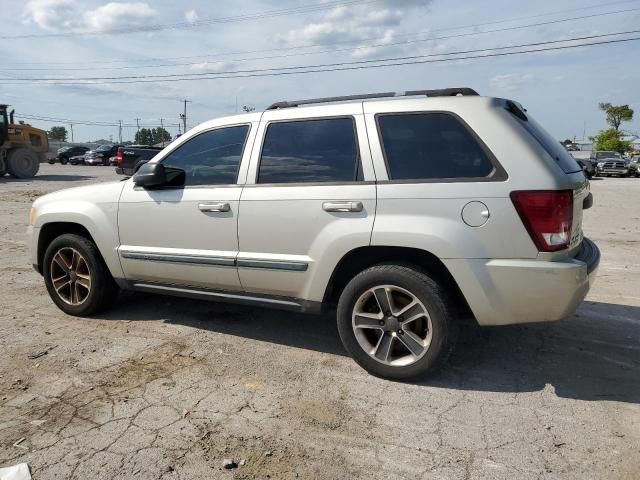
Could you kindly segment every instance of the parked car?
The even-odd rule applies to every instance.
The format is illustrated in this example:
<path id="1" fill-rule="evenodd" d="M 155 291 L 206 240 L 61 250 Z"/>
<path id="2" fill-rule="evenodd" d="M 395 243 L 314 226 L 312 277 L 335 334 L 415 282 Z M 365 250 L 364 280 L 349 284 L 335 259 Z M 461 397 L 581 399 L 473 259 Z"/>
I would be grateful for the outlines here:
<path id="1" fill-rule="evenodd" d="M 69 163 L 72 165 L 79 165 L 77 164 L 84 165 L 85 163 L 85 154 L 82 155 L 74 156 L 69 159 Z"/>
<path id="2" fill-rule="evenodd" d="M 265 110 L 208 121 L 189 131 L 142 166 L 131 179 L 58 191 L 38 198 L 33 204 L 29 226 L 31 263 L 42 276 L 53 302 L 68 315 L 86 316 L 112 305 L 118 288 L 309 312 L 337 309 L 338 332 L 348 352 L 366 370 L 381 377 L 403 379 L 426 375 L 440 366 L 453 346 L 460 314 L 468 311 L 481 326 L 561 320 L 572 314 L 586 295 L 594 279 L 600 256 L 597 246 L 582 234 L 583 210 L 592 206 L 589 184 L 575 160 L 520 105 L 510 100 L 482 97 L 469 88 L 400 93 L 380 94 L 277 103 Z"/>
<path id="3" fill-rule="evenodd" d="M 149 161 L 162 150 L 162 147 L 149 146 L 145 145 L 132 145 L 124 147 L 119 147 L 116 158 L 116 173 L 129 176 L 133 175 L 141 165 Z"/>
<path id="4" fill-rule="evenodd" d="M 629 165 L 629 176 L 640 177 L 640 155 L 636 156 L 632 156 Z"/>
<path id="5" fill-rule="evenodd" d="M 575 159 L 578 164 L 582 169 L 582 170 L 587 178 L 590 179 L 594 176 L 595 172 L 595 168 L 593 164 L 590 160 L 584 159 Z"/>
<path id="6" fill-rule="evenodd" d="M 599 151 L 595 152 L 592 152 L 590 159 L 596 164 L 596 176 L 609 176 L 613 175 L 622 176 L 627 176 L 629 173 L 629 167 L 627 163 L 619 153 L 614 151 Z"/>
<path id="7" fill-rule="evenodd" d="M 78 145 L 76 146 L 72 146 L 61 149 L 58 152 L 56 159 L 48 161 L 52 164 L 57 160 L 64 165 L 68 163 L 71 157 L 77 156 L 81 156 L 90 150 L 88 147 Z"/>
<path id="8" fill-rule="evenodd" d="M 109 158 L 116 155 L 118 149 L 121 145 L 103 144 L 98 147 L 94 150 L 88 151 L 85 155 L 84 160 L 85 164 L 90 165 L 109 165 Z"/>

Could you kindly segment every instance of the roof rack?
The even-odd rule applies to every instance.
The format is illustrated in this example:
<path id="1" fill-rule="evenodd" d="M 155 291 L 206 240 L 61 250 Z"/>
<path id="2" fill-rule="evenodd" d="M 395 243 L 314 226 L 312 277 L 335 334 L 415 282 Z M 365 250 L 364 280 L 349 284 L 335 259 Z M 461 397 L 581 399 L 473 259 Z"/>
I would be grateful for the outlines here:
<path id="1" fill-rule="evenodd" d="M 400 92 L 387 92 L 366 94 L 343 96 L 329 97 L 291 101 L 285 101 L 277 102 L 269 106 L 266 110 L 272 110 L 286 108 L 290 108 L 305 105 L 323 103 L 347 101 L 394 97 L 421 96 L 433 97 L 452 96 L 475 96 L 479 95 L 476 91 L 470 88 L 445 88 L 447 89 L 419 90 Z"/>

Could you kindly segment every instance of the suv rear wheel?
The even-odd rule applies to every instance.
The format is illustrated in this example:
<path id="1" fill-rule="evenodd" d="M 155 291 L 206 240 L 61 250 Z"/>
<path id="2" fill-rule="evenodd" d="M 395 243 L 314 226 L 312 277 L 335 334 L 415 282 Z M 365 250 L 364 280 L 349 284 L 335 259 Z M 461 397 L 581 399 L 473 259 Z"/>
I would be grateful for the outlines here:
<path id="1" fill-rule="evenodd" d="M 59 308 L 66 313 L 75 316 L 87 316 L 105 308 L 111 304 L 117 293 L 118 289 L 95 245 L 89 239 L 73 234 L 65 234 L 54 239 L 46 250 L 43 261 L 43 274 L 49 295 Z"/>
<path id="2" fill-rule="evenodd" d="M 410 267 L 397 265 L 378 265 L 365 270 L 353 278 L 344 289 L 339 300 L 337 316 L 339 334 L 345 347 L 357 363 L 373 375 L 396 379 L 408 379 L 426 376 L 436 370 L 446 359 L 454 344 L 456 324 L 454 310 L 444 289 L 429 276 Z"/>

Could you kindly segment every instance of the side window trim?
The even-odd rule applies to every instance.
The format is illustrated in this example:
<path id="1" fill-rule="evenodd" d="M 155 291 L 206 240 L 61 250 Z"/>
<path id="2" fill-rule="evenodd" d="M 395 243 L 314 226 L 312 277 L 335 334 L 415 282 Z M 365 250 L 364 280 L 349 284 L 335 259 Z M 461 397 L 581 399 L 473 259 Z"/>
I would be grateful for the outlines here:
<path id="1" fill-rule="evenodd" d="M 241 127 L 243 126 L 248 127 L 245 137 L 236 172 L 235 183 L 215 184 L 216 183 L 195 185 L 173 186 L 160 187 L 160 189 L 187 189 L 210 188 L 221 188 L 243 186 L 246 181 L 246 171 L 245 178 L 241 183 L 240 178 L 243 164 L 248 163 L 250 158 L 245 158 L 245 153 L 250 155 L 251 149 L 246 149 L 250 140 L 255 141 L 255 135 L 252 135 L 258 127 L 252 122 L 244 122 L 242 123 L 232 124 L 216 126 L 202 131 L 187 138 L 161 158 L 157 163 L 162 163 L 173 155 L 177 151 L 196 138 L 200 136 L 211 132 L 228 128 Z"/>
<path id="2" fill-rule="evenodd" d="M 369 183 L 374 182 L 366 182 L 357 180 L 359 172 L 363 171 L 361 150 L 360 152 L 359 138 L 355 115 L 336 115 L 334 116 L 324 116 L 277 119 L 275 120 L 261 121 L 263 127 L 257 159 L 257 165 L 255 171 L 255 183 L 247 186 L 298 186 L 303 185 L 307 186 L 346 185 Z M 259 180 L 265 142 L 269 127 L 273 124 L 302 122 L 318 120 L 337 120 L 340 119 L 351 119 L 354 136 L 354 143 L 356 151 L 356 159 L 354 171 L 354 179 L 349 181 L 337 181 L 319 182 L 315 181 L 305 182 L 291 182 L 261 183 Z"/>
<path id="3" fill-rule="evenodd" d="M 450 111 L 432 110 L 424 111 L 409 111 L 387 112 L 379 112 L 374 114 L 377 138 L 382 154 L 388 180 L 381 180 L 376 183 L 383 184 L 405 184 L 428 183 L 466 183 L 499 182 L 508 180 L 508 175 L 493 153 L 472 128 L 460 116 L 455 113 Z M 456 119 L 459 123 L 471 136 L 476 142 L 485 154 L 493 166 L 492 172 L 488 175 L 484 177 L 460 177 L 438 178 L 396 179 L 392 179 L 391 173 L 388 161 L 379 121 L 380 117 L 398 115 L 424 115 L 426 114 L 443 114 L 448 115 Z"/>

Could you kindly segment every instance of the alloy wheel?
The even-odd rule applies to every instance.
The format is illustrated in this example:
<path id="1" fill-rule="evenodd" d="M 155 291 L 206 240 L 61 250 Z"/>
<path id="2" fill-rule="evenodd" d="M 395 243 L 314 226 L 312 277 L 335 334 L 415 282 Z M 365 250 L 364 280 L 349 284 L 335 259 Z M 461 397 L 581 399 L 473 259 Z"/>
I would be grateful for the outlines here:
<path id="1" fill-rule="evenodd" d="M 360 346 L 370 357 L 383 364 L 394 366 L 407 366 L 413 364 L 426 354 L 431 343 L 432 335 L 432 324 L 431 319 L 425 306 L 416 296 L 406 289 L 392 285 L 380 285 L 371 288 L 362 293 L 354 305 L 352 316 L 352 327 L 357 340 Z"/>
<path id="2" fill-rule="evenodd" d="M 50 274 L 51 282 L 58 297 L 67 304 L 75 306 L 80 305 L 86 301 L 89 296 L 92 287 L 91 272 L 87 261 L 81 253 L 75 249 L 70 247 L 65 247 L 58 250 L 53 257 L 51 263 Z"/>

